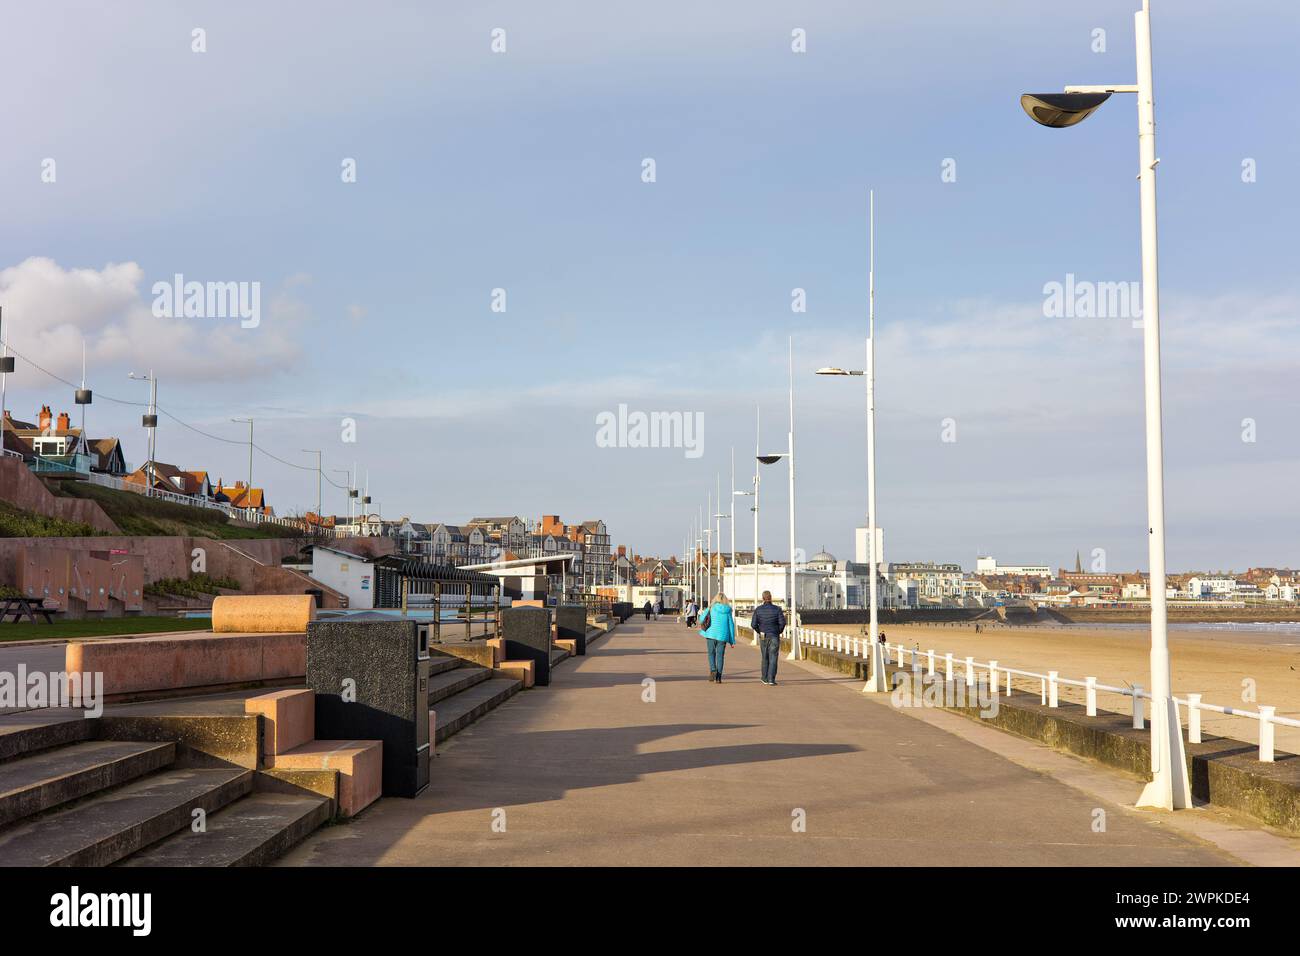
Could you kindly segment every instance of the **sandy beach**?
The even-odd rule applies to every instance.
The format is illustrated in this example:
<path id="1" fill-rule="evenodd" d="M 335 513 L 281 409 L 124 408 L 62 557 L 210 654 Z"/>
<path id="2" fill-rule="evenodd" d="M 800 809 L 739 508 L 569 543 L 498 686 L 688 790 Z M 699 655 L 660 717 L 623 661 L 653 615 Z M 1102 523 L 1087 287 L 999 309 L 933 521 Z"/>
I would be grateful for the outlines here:
<path id="1" fill-rule="evenodd" d="M 889 642 L 926 651 L 933 648 L 939 660 L 948 651 L 959 661 L 970 655 L 977 661 L 997 660 L 1001 665 L 1042 673 L 1056 669 L 1063 678 L 1096 677 L 1099 683 L 1115 686 L 1149 685 L 1149 632 L 1144 628 L 1108 628 L 1085 626 L 1034 628 L 1005 626 L 985 627 L 978 635 L 972 625 L 891 625 L 884 629 Z M 1274 706 L 1278 716 L 1300 718 L 1300 635 L 1270 631 L 1189 629 L 1173 626 L 1169 632 L 1174 694 L 1201 693 L 1203 702 L 1255 711 L 1257 703 Z M 1257 724 L 1254 720 L 1202 712 L 1203 732 L 1258 742 Z M 1300 754 L 1300 728 L 1276 727 L 1277 749 Z M 1121 695 L 1098 693 L 1098 708 L 1129 714 L 1132 702 Z M 861 625 L 819 626 L 818 630 L 859 636 L 864 630 Z M 1083 703 L 1084 689 L 1061 686 L 1060 698 Z M 1038 681 L 1015 681 L 1014 690 L 1039 694 Z M 1245 680 L 1254 681 L 1254 699 L 1243 699 Z"/>

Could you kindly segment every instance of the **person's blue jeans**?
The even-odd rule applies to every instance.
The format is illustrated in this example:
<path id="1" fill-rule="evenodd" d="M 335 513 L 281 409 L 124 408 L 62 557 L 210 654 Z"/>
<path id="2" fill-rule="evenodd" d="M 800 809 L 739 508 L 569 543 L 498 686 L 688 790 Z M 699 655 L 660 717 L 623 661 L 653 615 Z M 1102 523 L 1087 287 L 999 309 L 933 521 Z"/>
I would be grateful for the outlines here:
<path id="1" fill-rule="evenodd" d="M 762 634 L 759 641 L 761 658 L 761 674 L 762 680 L 771 683 L 775 682 L 777 667 L 781 649 L 779 635 Z"/>
<path id="2" fill-rule="evenodd" d="M 710 672 L 721 675 L 723 671 L 723 665 L 727 642 L 719 640 L 709 639 L 706 638 L 706 641 Z"/>

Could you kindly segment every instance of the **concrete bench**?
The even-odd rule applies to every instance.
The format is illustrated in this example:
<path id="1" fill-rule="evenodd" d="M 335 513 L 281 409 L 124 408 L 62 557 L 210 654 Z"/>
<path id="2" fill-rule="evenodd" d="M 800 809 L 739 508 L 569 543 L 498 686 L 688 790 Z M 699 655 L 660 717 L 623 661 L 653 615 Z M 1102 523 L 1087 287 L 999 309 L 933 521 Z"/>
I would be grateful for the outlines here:
<path id="1" fill-rule="evenodd" d="M 380 797 L 382 789 L 382 741 L 352 740 L 314 740 L 272 757 L 272 768 L 279 770 L 333 770 L 339 774 L 338 812 L 341 817 L 353 817 Z"/>
<path id="2" fill-rule="evenodd" d="M 309 689 L 292 689 L 278 691 L 245 699 L 245 713 L 261 715 L 263 719 L 262 756 L 268 758 L 290 751 L 315 739 L 315 694 Z"/>
<path id="3" fill-rule="evenodd" d="M 342 817 L 354 816 L 379 797 L 382 790 L 382 742 L 366 740 L 315 740 L 315 693 L 309 689 L 287 689 L 249 698 L 244 701 L 246 714 L 261 715 L 264 725 L 262 751 L 263 761 L 269 769 L 283 771 L 330 770 L 338 775 L 337 796 L 338 815 Z"/>
<path id="4" fill-rule="evenodd" d="M 506 660 L 497 665 L 496 669 L 504 673 L 508 676 L 521 681 L 525 690 L 534 687 L 536 680 L 533 660 Z"/>

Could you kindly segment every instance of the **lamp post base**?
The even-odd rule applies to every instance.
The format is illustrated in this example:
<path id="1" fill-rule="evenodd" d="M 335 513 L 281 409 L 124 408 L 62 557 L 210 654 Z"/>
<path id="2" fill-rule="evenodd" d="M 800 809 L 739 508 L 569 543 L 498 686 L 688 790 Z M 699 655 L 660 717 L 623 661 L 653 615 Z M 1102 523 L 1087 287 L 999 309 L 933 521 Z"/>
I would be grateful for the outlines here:
<path id="1" fill-rule="evenodd" d="M 1136 803 L 1136 807 L 1170 810 L 1190 808 L 1192 804 L 1185 749 L 1176 702 L 1171 696 L 1152 700 L 1151 737 L 1153 778 L 1144 788 Z"/>
<path id="2" fill-rule="evenodd" d="M 884 646 L 877 641 L 873 641 L 871 648 L 871 662 L 869 675 L 863 689 L 863 693 L 889 693 L 888 682 L 884 664 Z"/>

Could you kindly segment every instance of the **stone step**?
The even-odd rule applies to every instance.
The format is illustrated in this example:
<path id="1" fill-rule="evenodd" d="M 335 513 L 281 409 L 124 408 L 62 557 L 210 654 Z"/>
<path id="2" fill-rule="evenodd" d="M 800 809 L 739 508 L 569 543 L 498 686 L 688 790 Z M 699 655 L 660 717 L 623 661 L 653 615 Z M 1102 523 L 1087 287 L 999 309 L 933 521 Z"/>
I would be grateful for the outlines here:
<path id="1" fill-rule="evenodd" d="M 240 768 L 198 769 L 168 769 L 31 820 L 20 822 L 0 833 L 0 866 L 107 866 L 192 824 L 192 811 L 197 808 L 211 814 L 252 791 L 253 771 Z"/>
<path id="2" fill-rule="evenodd" d="M 94 734 L 95 721 L 86 718 L 81 710 L 67 708 L 33 710 L 0 715 L 0 762 L 12 760 L 23 756 L 91 738 Z"/>
<path id="3" fill-rule="evenodd" d="M 435 743 L 441 743 L 502 703 L 522 688 L 522 682 L 509 678 L 492 678 L 442 701 L 436 709 L 436 722 Z"/>
<path id="4" fill-rule="evenodd" d="M 435 675 L 460 668 L 464 662 L 459 658 L 443 654 L 430 654 L 430 674 Z"/>
<path id="5" fill-rule="evenodd" d="M 553 647 L 550 654 L 550 662 L 552 667 L 571 656 L 567 649 L 558 647 Z"/>
<path id="6" fill-rule="evenodd" d="M 456 668 L 433 676 L 429 681 L 428 702 L 432 706 L 492 677 L 491 671 L 486 668 L 470 666 Z"/>
<path id="7" fill-rule="evenodd" d="M 188 827 L 125 860 L 121 865 L 131 867 L 214 867 L 259 866 L 271 863 L 328 820 L 330 812 L 330 800 L 317 796 L 262 792 L 250 794 L 207 818 L 205 832 L 195 832 Z"/>
<path id="8" fill-rule="evenodd" d="M 82 797 L 120 785 L 171 764 L 175 759 L 175 744 L 104 741 L 83 741 L 7 762 L 0 767 L 0 827 Z"/>

